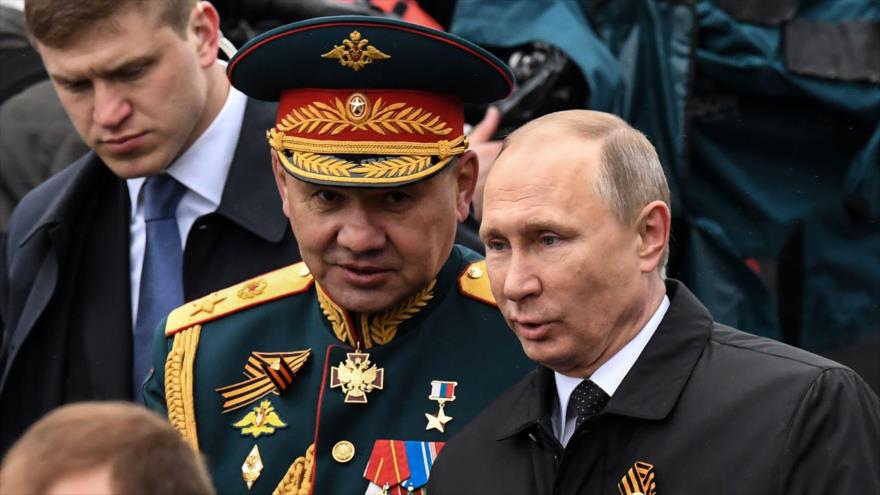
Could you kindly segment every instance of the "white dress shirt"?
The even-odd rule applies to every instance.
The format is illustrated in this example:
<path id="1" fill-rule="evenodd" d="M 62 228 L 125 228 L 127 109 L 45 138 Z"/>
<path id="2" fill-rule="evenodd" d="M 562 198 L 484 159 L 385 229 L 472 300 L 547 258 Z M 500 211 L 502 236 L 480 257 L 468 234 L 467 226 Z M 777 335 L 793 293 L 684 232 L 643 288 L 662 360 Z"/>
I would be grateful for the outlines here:
<path id="1" fill-rule="evenodd" d="M 655 332 L 666 313 L 670 304 L 668 297 L 664 295 L 663 300 L 652 316 L 635 337 L 623 347 L 593 373 L 589 378 L 611 397 L 616 390 L 636 361 Z M 573 391 L 584 379 L 580 377 L 570 377 L 554 371 L 558 402 L 555 405 L 551 420 L 554 434 L 563 446 L 566 446 L 574 432 L 576 421 L 576 414 L 568 415 L 568 406 L 570 397 Z"/>
<path id="2" fill-rule="evenodd" d="M 167 168 L 166 172 L 187 188 L 177 208 L 176 213 L 182 248 L 185 247 L 189 231 L 198 217 L 214 212 L 218 208 L 240 134 L 247 98 L 244 94 L 230 86 L 224 106 L 210 125 L 194 143 Z M 130 237 L 130 266 L 132 325 L 134 329 L 138 309 L 139 293 L 146 238 L 142 187 L 146 178 L 141 177 L 126 180 L 131 200 Z"/>

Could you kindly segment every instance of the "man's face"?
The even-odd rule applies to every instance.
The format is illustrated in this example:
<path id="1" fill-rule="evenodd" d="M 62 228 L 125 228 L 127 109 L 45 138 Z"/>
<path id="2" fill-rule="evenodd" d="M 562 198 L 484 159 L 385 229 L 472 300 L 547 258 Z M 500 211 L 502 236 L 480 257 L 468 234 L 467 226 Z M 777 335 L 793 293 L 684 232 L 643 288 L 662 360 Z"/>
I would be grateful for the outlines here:
<path id="1" fill-rule="evenodd" d="M 127 7 L 90 27 L 61 49 L 37 42 L 37 46 L 65 109 L 78 133 L 117 176 L 128 178 L 159 173 L 184 151 L 207 126 L 205 112 L 208 90 L 207 67 L 215 63 L 216 52 L 211 54 L 204 37 L 204 13 L 200 10 L 191 16 L 185 40 L 170 27 L 158 21 L 158 13 L 133 7 Z"/>
<path id="2" fill-rule="evenodd" d="M 594 193 L 592 185 L 599 171 L 601 144 L 545 131 L 529 134 L 514 142 L 497 160 L 486 185 L 481 236 L 487 247 L 487 261 L 492 291 L 507 321 L 519 339 L 528 357 L 556 371 L 573 376 L 587 376 L 615 344 L 622 328 L 639 316 L 639 280 L 642 275 L 639 263 L 637 230 L 619 222 L 605 201 Z"/>
<path id="3" fill-rule="evenodd" d="M 476 162 L 470 157 L 429 179 L 412 185 L 395 188 L 360 188 L 319 186 L 295 179 L 284 172 L 273 151 L 273 163 L 285 213 L 290 220 L 303 259 L 317 281 L 335 302 L 348 310 L 358 312 L 374 312 L 390 308 L 424 287 L 436 276 L 449 254 L 453 244 L 457 223 L 466 219 L 476 177 Z"/>

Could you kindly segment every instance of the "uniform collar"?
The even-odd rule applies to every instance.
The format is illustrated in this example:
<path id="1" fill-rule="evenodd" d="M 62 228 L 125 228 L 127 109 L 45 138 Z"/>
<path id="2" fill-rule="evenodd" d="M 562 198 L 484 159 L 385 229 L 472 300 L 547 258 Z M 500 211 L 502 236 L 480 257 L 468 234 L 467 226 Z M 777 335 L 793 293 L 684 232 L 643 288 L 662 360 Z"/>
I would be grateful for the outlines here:
<path id="1" fill-rule="evenodd" d="M 455 246 L 435 279 L 401 303 L 385 311 L 374 313 L 357 313 L 348 311 L 337 304 L 322 289 L 319 284 L 315 283 L 315 290 L 319 305 L 334 336 L 341 341 L 353 347 L 359 345 L 363 350 L 387 344 L 409 329 L 416 328 L 419 322 L 427 318 L 440 301 L 444 299 L 450 289 L 456 286 L 456 281 L 464 268 L 463 257 L 459 248 Z"/>
<path id="2" fill-rule="evenodd" d="M 644 419 L 658 420 L 666 417 L 678 399 L 711 334 L 713 321 L 708 311 L 684 285 L 675 280 L 667 280 L 666 285 L 670 305 L 656 331 L 613 395 L 602 414 L 613 414 Z M 537 370 L 522 383 L 522 390 L 510 412 L 509 418 L 500 428 L 496 438 L 500 440 L 517 434 L 545 422 L 548 426 L 553 402 L 556 398 L 553 372 L 540 365 Z"/>

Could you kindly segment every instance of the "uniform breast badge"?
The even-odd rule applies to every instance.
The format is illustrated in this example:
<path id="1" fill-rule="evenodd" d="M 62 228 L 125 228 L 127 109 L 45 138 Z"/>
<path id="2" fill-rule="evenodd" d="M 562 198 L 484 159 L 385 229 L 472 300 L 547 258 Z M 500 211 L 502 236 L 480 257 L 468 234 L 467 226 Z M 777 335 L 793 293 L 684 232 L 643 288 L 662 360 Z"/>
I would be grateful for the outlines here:
<path id="1" fill-rule="evenodd" d="M 287 427 L 275 410 L 270 401 L 264 400 L 259 405 L 249 412 L 240 420 L 232 425 L 233 427 L 240 428 L 243 436 L 250 435 L 254 438 L 258 438 L 262 435 L 273 435 L 276 429 L 282 429 Z"/>
<path id="2" fill-rule="evenodd" d="M 252 352 L 244 367 L 244 375 L 249 379 L 232 385 L 221 387 L 215 390 L 224 398 L 223 410 L 224 414 L 248 405 L 270 393 L 279 395 L 286 391 L 293 381 L 296 373 L 306 362 L 310 354 L 310 349 L 296 351 L 275 353 L 269 352 Z"/>
<path id="3" fill-rule="evenodd" d="M 446 401 L 455 401 L 455 389 L 458 382 L 433 380 L 431 383 L 431 393 L 428 398 L 439 402 L 439 410 L 436 416 L 425 412 L 425 416 L 428 422 L 425 430 L 437 429 L 441 432 L 445 432 L 445 424 L 454 418 L 445 414 L 444 408 Z"/>
<path id="4" fill-rule="evenodd" d="M 335 367 L 331 367 L 331 388 L 340 388 L 346 394 L 344 402 L 349 403 L 367 403 L 367 394 L 376 389 L 383 390 L 384 382 L 384 368 L 379 368 L 370 362 L 368 354 L 357 351 L 346 354 L 346 360 Z"/>
<path id="5" fill-rule="evenodd" d="M 656 495 L 656 483 L 654 469 L 654 465 L 641 461 L 637 461 L 626 473 L 618 484 L 618 490 L 621 495 Z"/>
<path id="6" fill-rule="evenodd" d="M 258 447 L 255 445 L 247 456 L 242 466 L 242 477 L 249 491 L 251 489 L 255 481 L 259 478 L 263 468 L 263 464 Z"/>
<path id="7" fill-rule="evenodd" d="M 370 481 L 366 495 L 399 495 L 424 494 L 434 460 L 444 445 L 444 442 L 431 442 L 388 440 L 376 440 L 369 460 L 363 476 Z"/>

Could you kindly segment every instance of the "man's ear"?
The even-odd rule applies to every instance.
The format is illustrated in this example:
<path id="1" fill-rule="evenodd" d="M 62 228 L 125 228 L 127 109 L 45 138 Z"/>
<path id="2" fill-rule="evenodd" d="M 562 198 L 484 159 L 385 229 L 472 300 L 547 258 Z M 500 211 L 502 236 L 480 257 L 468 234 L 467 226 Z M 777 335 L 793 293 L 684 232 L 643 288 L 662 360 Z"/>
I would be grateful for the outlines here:
<path id="1" fill-rule="evenodd" d="M 641 272 L 648 273 L 655 271 L 658 267 L 668 246 L 671 224 L 671 215 L 669 207 L 662 201 L 657 200 L 650 203 L 642 209 L 636 221 L 637 234 L 639 239 L 638 250 Z"/>
<path id="2" fill-rule="evenodd" d="M 288 195 L 288 187 L 287 180 L 289 176 L 281 164 L 276 150 L 270 148 L 270 152 L 272 161 L 272 168 L 275 179 L 277 189 L 281 199 L 283 212 L 286 217 L 290 218 L 290 213 Z"/>
<path id="3" fill-rule="evenodd" d="M 471 202 L 473 198 L 478 178 L 479 166 L 476 154 L 472 151 L 467 151 L 459 156 L 452 172 L 455 174 L 456 187 L 456 201 L 457 219 L 459 223 L 464 222 L 469 215 Z"/>
<path id="4" fill-rule="evenodd" d="M 216 9 L 211 3 L 204 1 L 199 1 L 194 7 L 190 14 L 187 36 L 192 36 L 196 45 L 198 56 L 201 63 L 202 67 L 209 67 L 215 63 L 218 55 L 220 36 L 220 19 L 219 14 Z"/>

